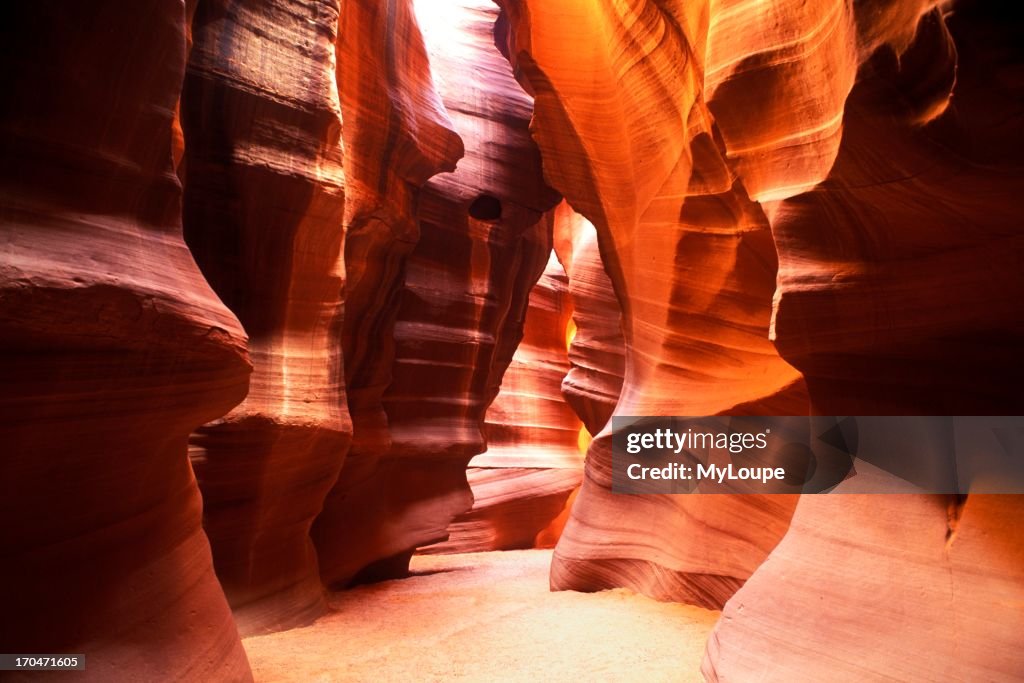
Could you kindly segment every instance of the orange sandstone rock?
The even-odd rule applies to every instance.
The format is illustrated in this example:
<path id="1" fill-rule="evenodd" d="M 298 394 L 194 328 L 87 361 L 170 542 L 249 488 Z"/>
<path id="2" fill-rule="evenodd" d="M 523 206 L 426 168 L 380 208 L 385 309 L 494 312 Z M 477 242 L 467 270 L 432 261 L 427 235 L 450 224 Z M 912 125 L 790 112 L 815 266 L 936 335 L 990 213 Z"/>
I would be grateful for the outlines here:
<path id="1" fill-rule="evenodd" d="M 536 97 L 533 132 L 543 153 L 545 176 L 596 228 L 604 262 L 622 309 L 626 356 L 623 386 L 615 412 L 620 415 L 697 415 L 731 413 L 801 414 L 806 408 L 802 382 L 796 370 L 780 358 L 767 337 L 777 262 L 766 216 L 737 175 L 707 103 L 705 89 L 707 14 L 701 3 L 653 3 L 571 2 L 555 5 L 527 0 L 504 3 L 513 27 L 510 53 L 519 73 Z M 794 498 L 745 496 L 623 497 L 610 494 L 610 430 L 604 430 L 590 447 L 583 488 L 554 555 L 552 587 L 594 590 L 623 584 L 662 598 L 720 607 L 782 537 L 795 502 Z"/>
<path id="2" fill-rule="evenodd" d="M 557 220 L 563 225 L 569 240 L 564 249 L 573 308 L 573 332 L 569 350 L 570 369 L 562 383 L 562 394 L 580 417 L 590 434 L 596 434 L 605 426 L 613 411 L 621 390 L 624 371 L 624 344 L 621 326 L 621 311 L 599 252 L 596 232 L 592 224 L 563 203 L 559 208 Z"/>
<path id="3" fill-rule="evenodd" d="M 947 14 L 909 3 L 893 3 L 890 13 L 858 12 L 860 35 L 905 35 L 899 20 L 911 19 L 911 40 L 890 39 L 861 53 L 864 61 L 843 113 L 843 136 L 836 160 L 822 183 L 771 208 L 780 266 L 774 333 L 781 353 L 805 374 L 815 410 L 827 414 L 1020 414 L 1021 364 L 1014 358 L 1024 336 L 1020 270 L 1024 249 L 1017 207 L 1024 183 L 1019 172 L 1020 138 L 1021 60 L 1015 29 L 994 7 L 959 3 Z M 965 497 L 844 495 L 802 498 L 785 539 L 726 606 L 709 643 L 703 669 L 708 680 L 740 680 L 769 671 L 766 680 L 862 680 L 869 678 L 968 680 L 1012 680 L 1024 667 L 1020 603 L 1024 600 L 1024 541 L 1020 529 L 1024 503 L 1020 496 L 969 495 Z"/>
<path id="4" fill-rule="evenodd" d="M 394 336 L 407 259 L 420 235 L 415 213 L 421 186 L 435 173 L 452 170 L 465 151 L 435 87 L 426 51 L 410 0 L 387 3 L 359 0 L 342 4 L 337 46 L 337 80 L 342 105 L 346 190 L 345 214 L 346 309 L 343 336 L 346 388 L 353 425 L 353 441 L 342 472 L 330 492 L 312 530 L 322 578 L 326 583 L 347 582 L 363 567 L 380 559 L 384 540 L 377 537 L 367 521 L 383 519 L 388 513 L 362 500 L 353 511 L 353 496 L 374 494 L 362 484 L 375 477 L 392 443 L 382 397 L 392 378 L 395 349 Z"/>

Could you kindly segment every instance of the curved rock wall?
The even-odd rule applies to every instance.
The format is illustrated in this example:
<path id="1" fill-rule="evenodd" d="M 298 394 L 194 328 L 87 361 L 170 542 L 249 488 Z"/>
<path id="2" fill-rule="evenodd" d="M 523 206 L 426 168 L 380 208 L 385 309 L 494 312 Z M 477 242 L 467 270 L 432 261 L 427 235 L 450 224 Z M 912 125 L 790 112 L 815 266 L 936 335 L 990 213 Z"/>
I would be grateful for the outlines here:
<path id="1" fill-rule="evenodd" d="M 708 680 L 1012 679 L 1024 669 L 1024 563 L 1020 496 L 623 496 L 610 493 L 610 416 L 738 414 L 1003 414 L 1023 411 L 1024 278 L 1018 198 L 1024 193 L 1020 23 L 992 3 L 879 0 L 812 2 L 789 0 L 500 0 L 384 0 L 214 0 L 65 3 L 42 0 L 11 10 L 3 46 L 8 84 L 0 117 L 0 409 L 0 549 L 0 641 L 9 652 L 83 652 L 90 680 L 251 680 L 235 620 L 248 633 L 307 623 L 324 609 L 323 588 L 403 575 L 412 552 L 530 546 L 559 538 L 550 579 L 554 589 L 632 588 L 656 597 L 724 608 L 702 666 Z M 580 480 L 581 420 L 595 435 Z"/>
<path id="2" fill-rule="evenodd" d="M 1016 204 L 1024 185 L 1019 172 L 1021 102 L 1019 32 L 992 7 L 957 2 L 950 13 L 905 7 L 913 40 L 894 42 L 866 55 L 843 115 L 843 136 L 836 161 L 822 183 L 775 206 L 772 224 L 780 256 L 779 292 L 774 328 L 779 351 L 805 374 L 815 410 L 825 414 L 1020 414 L 1020 364 L 1013 357 L 1024 336 L 1020 264 L 1024 262 L 1024 246 Z M 762 673 L 766 656 L 773 662 L 771 680 L 861 680 L 868 678 L 976 680 L 1012 680 L 1024 667 L 1020 636 L 1024 623 L 1018 606 L 1024 598 L 1021 525 L 1024 503 L 1020 496 L 967 495 L 966 499 L 943 496 L 808 496 L 800 500 L 788 535 L 727 606 L 709 644 L 703 670 L 709 680 L 740 680 Z M 894 28 L 869 14 L 856 13 L 861 40 Z"/>
<path id="3" fill-rule="evenodd" d="M 462 3 L 417 5 L 418 18 L 430 58 L 431 78 L 466 151 L 456 171 L 429 179 L 416 199 L 419 238 L 405 263 L 404 280 L 394 326 L 394 363 L 384 401 L 390 445 L 386 452 L 347 463 L 315 529 L 324 580 L 336 585 L 403 574 L 415 548 L 443 540 L 450 520 L 473 505 L 464 469 L 472 456 L 485 450 L 482 422 L 520 339 L 530 289 L 542 273 L 551 245 L 551 217 L 547 212 L 558 198 L 541 180 L 539 155 L 527 129 L 532 102 L 513 79 L 508 63 L 495 46 L 496 7 L 484 0 L 468 0 Z M 475 65 L 467 75 L 466 63 Z"/>
<path id="4" fill-rule="evenodd" d="M 582 424 L 560 394 L 561 381 L 568 370 L 567 336 L 572 312 L 565 270 L 553 251 L 541 277 L 530 293 L 522 340 L 501 382 L 501 390 L 487 412 L 485 427 L 487 451 L 471 459 L 466 475 L 474 498 L 473 508 L 453 519 L 446 542 L 425 548 L 423 552 L 476 552 L 536 547 L 537 537 L 563 512 L 570 494 L 580 485 L 583 461 L 578 445 Z"/>
<path id="5" fill-rule="evenodd" d="M 344 273 L 342 254 L 344 201 L 339 103 L 334 70 L 334 42 L 339 10 L 337 1 L 308 0 L 244 5 L 205 0 L 199 4 L 192 25 L 192 43 L 181 108 L 185 147 L 184 233 L 187 242 L 207 280 L 248 331 L 254 370 L 247 399 L 228 415 L 197 430 L 191 440 L 191 456 L 204 500 L 204 526 L 211 542 L 216 570 L 243 634 L 306 624 L 326 609 L 309 528 L 340 471 L 351 431 L 343 382 L 341 320 Z"/>
<path id="6" fill-rule="evenodd" d="M 510 54 L 536 99 L 533 131 L 544 156 L 545 176 L 597 229 L 602 256 L 622 309 L 626 358 L 623 388 L 615 411 L 621 415 L 695 415 L 731 413 L 803 414 L 807 406 L 800 374 L 779 357 L 767 336 L 777 263 L 768 221 L 730 165 L 722 138 L 703 97 L 705 17 L 699 4 L 636 2 L 631 8 L 615 3 L 570 2 L 559 7 L 528 1 L 505 3 L 513 28 Z M 624 584 L 657 597 L 719 607 L 766 556 L 785 531 L 795 500 L 789 497 L 725 496 L 611 496 L 610 430 L 604 430 L 591 446 L 582 490 L 556 551 L 551 586 L 591 590 Z"/>
<path id="7" fill-rule="evenodd" d="M 561 390 L 566 400 L 583 422 L 589 434 L 598 434 L 611 417 L 621 391 L 625 361 L 620 308 L 600 255 L 596 231 L 591 223 L 563 203 L 559 206 L 557 219 L 562 226 L 567 240 L 561 251 L 569 279 L 569 291 L 572 299 L 574 332 L 569 350 L 571 368 L 562 381 Z"/>
<path id="8" fill-rule="evenodd" d="M 1021 241 L 1012 201 L 1021 179 L 1012 169 L 1019 152 L 1019 51 L 1011 46 L 1014 24 L 999 19 L 994 9 L 959 2 L 937 10 L 932 2 L 793 3 L 603 3 L 593 12 L 578 2 L 555 10 L 532 2 L 507 2 L 515 26 L 513 58 L 536 93 L 536 130 L 549 179 L 597 226 L 602 250 L 625 315 L 627 367 L 619 414 L 711 412 L 740 385 L 716 376 L 710 392 L 690 393 L 711 368 L 754 369 L 757 361 L 709 346 L 711 325 L 696 324 L 688 305 L 703 298 L 717 323 L 744 319 L 729 308 L 748 296 L 747 314 L 762 310 L 774 289 L 774 311 L 756 333 L 773 339 L 782 357 L 805 375 L 813 410 L 822 414 L 995 414 L 1020 411 L 1019 368 L 1010 349 L 1020 345 Z M 637 586 L 658 596 L 719 605 L 754 570 L 753 576 L 728 603 L 708 650 L 703 673 L 714 681 L 763 677 L 770 660 L 770 680 L 861 680 L 865 676 L 1001 679 L 1020 669 L 1019 615 L 1008 607 L 1020 595 L 1018 501 L 1015 497 L 836 496 L 804 498 L 782 543 L 757 567 L 786 527 L 753 511 L 739 516 L 697 500 L 687 507 L 606 496 L 600 478 L 602 437 L 592 446 L 584 488 L 555 558 L 554 587 Z M 679 529 L 703 547 L 711 576 L 669 574 L 682 542 L 646 548 L 649 557 L 669 557 L 646 565 L 630 557 L 609 561 L 607 548 L 588 549 L 586 532 L 594 528 L 616 553 Z M 765 529 L 758 552 L 719 554 L 723 541 L 691 531 L 702 513 L 716 529 Z M 677 259 L 685 243 L 725 241 L 730 221 L 750 246 L 704 253 L 697 266 Z M 683 315 L 669 320 L 679 342 L 659 348 L 646 344 L 660 320 L 650 307 L 667 303 L 675 314 L 677 291 L 684 292 Z M 769 225 L 779 263 L 776 285 L 758 284 L 741 256 L 757 254 L 768 272 L 774 268 L 763 230 Z M 762 396 L 724 411 L 786 413 L 798 406 L 768 400 L 764 379 L 744 385 Z M 675 241 L 678 291 L 650 283 Z M 678 349 L 691 372 L 673 375 L 671 362 L 646 375 L 643 365 Z M 666 227 L 675 215 L 699 234 L 680 238 Z M 679 388 L 678 400 L 659 402 L 647 394 L 655 388 Z M 629 521 L 639 509 L 648 513 L 653 529 Z M 710 263 L 702 278 L 686 276 Z"/>
<path id="9" fill-rule="evenodd" d="M 800 500 L 789 532 L 771 555 L 726 606 L 709 642 L 702 670 L 708 681 L 740 680 L 764 673 L 766 660 L 773 662 L 768 680 L 856 680 L 890 678 L 901 680 L 1014 680 L 1021 667 L 1019 602 L 1024 579 L 1019 529 L 1024 503 L 1019 496 L 968 496 L 963 506 L 942 496 L 836 494 L 828 496 L 805 496 Z"/>
<path id="10" fill-rule="evenodd" d="M 250 370 L 242 327 L 205 282 L 181 236 L 181 189 L 172 161 L 172 129 L 185 66 L 185 7 L 172 0 L 75 4 L 42 0 L 13 9 L 4 45 L 8 82 L 0 123 L 0 207 L 4 246 L 0 256 L 0 333 L 4 454 L 0 461 L 0 544 L 4 548 L 0 640 L 11 653 L 78 652 L 87 656 L 86 680 L 252 680 L 228 605 L 214 575 L 209 546 L 201 528 L 201 500 L 187 455 L 188 432 L 225 412 L 244 398 Z"/>
<path id="11" fill-rule="evenodd" d="M 375 540 L 358 536 L 367 518 L 375 517 L 377 510 L 352 511 L 353 491 L 372 477 L 392 444 L 382 398 L 391 381 L 395 354 L 394 334 L 408 257 L 420 236 L 416 215 L 420 187 L 435 173 L 454 170 L 465 149 L 436 90 L 425 46 L 409 0 L 382 3 L 371 0 L 356 0 L 342 4 L 337 46 L 337 79 L 344 116 L 343 134 L 346 195 L 344 212 L 346 281 L 343 338 L 346 389 L 353 426 L 352 442 L 343 471 L 331 490 L 313 528 L 322 579 L 328 583 L 349 581 L 362 567 L 379 559 Z"/>

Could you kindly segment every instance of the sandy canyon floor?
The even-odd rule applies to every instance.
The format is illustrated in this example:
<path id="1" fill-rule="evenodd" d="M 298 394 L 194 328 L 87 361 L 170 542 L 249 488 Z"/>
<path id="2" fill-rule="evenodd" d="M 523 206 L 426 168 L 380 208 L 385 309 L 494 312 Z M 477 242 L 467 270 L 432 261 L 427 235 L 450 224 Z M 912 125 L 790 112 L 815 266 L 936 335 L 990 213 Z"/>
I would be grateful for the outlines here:
<path id="1" fill-rule="evenodd" d="M 595 593 L 548 592 L 548 579 L 551 551 L 533 550 L 457 555 L 413 557 L 411 578 L 365 586 L 331 596 L 331 612 L 308 627 L 243 640 L 257 682 L 412 681 L 536 681 L 581 679 L 609 681 L 700 681 L 699 668 L 707 636 L 719 613 L 684 605 L 657 602 L 623 589 Z"/>

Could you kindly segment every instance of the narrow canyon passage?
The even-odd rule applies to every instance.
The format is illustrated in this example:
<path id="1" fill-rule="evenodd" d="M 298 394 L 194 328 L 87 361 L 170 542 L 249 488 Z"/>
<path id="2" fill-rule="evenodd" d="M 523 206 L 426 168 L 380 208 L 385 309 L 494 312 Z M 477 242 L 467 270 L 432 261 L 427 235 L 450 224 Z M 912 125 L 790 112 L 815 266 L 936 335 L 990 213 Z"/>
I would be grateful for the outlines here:
<path id="1" fill-rule="evenodd" d="M 7 83 L 0 121 L 0 680 L 262 682 L 285 681 L 1019 681 L 1024 680 L 1024 183 L 1024 22 L 982 0 L 91 0 L 34 0 L 11 9 L 0 51 Z"/>

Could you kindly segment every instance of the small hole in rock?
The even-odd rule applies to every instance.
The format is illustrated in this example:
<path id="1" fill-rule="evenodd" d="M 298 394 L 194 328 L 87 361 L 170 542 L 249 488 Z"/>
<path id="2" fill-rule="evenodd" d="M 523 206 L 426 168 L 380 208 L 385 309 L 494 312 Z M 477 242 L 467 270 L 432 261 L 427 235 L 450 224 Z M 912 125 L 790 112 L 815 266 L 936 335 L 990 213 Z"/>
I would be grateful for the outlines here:
<path id="1" fill-rule="evenodd" d="M 495 221 L 501 218 L 502 212 L 501 201 L 492 195 L 482 194 L 473 201 L 469 208 L 469 215 L 476 219 L 486 221 Z"/>

